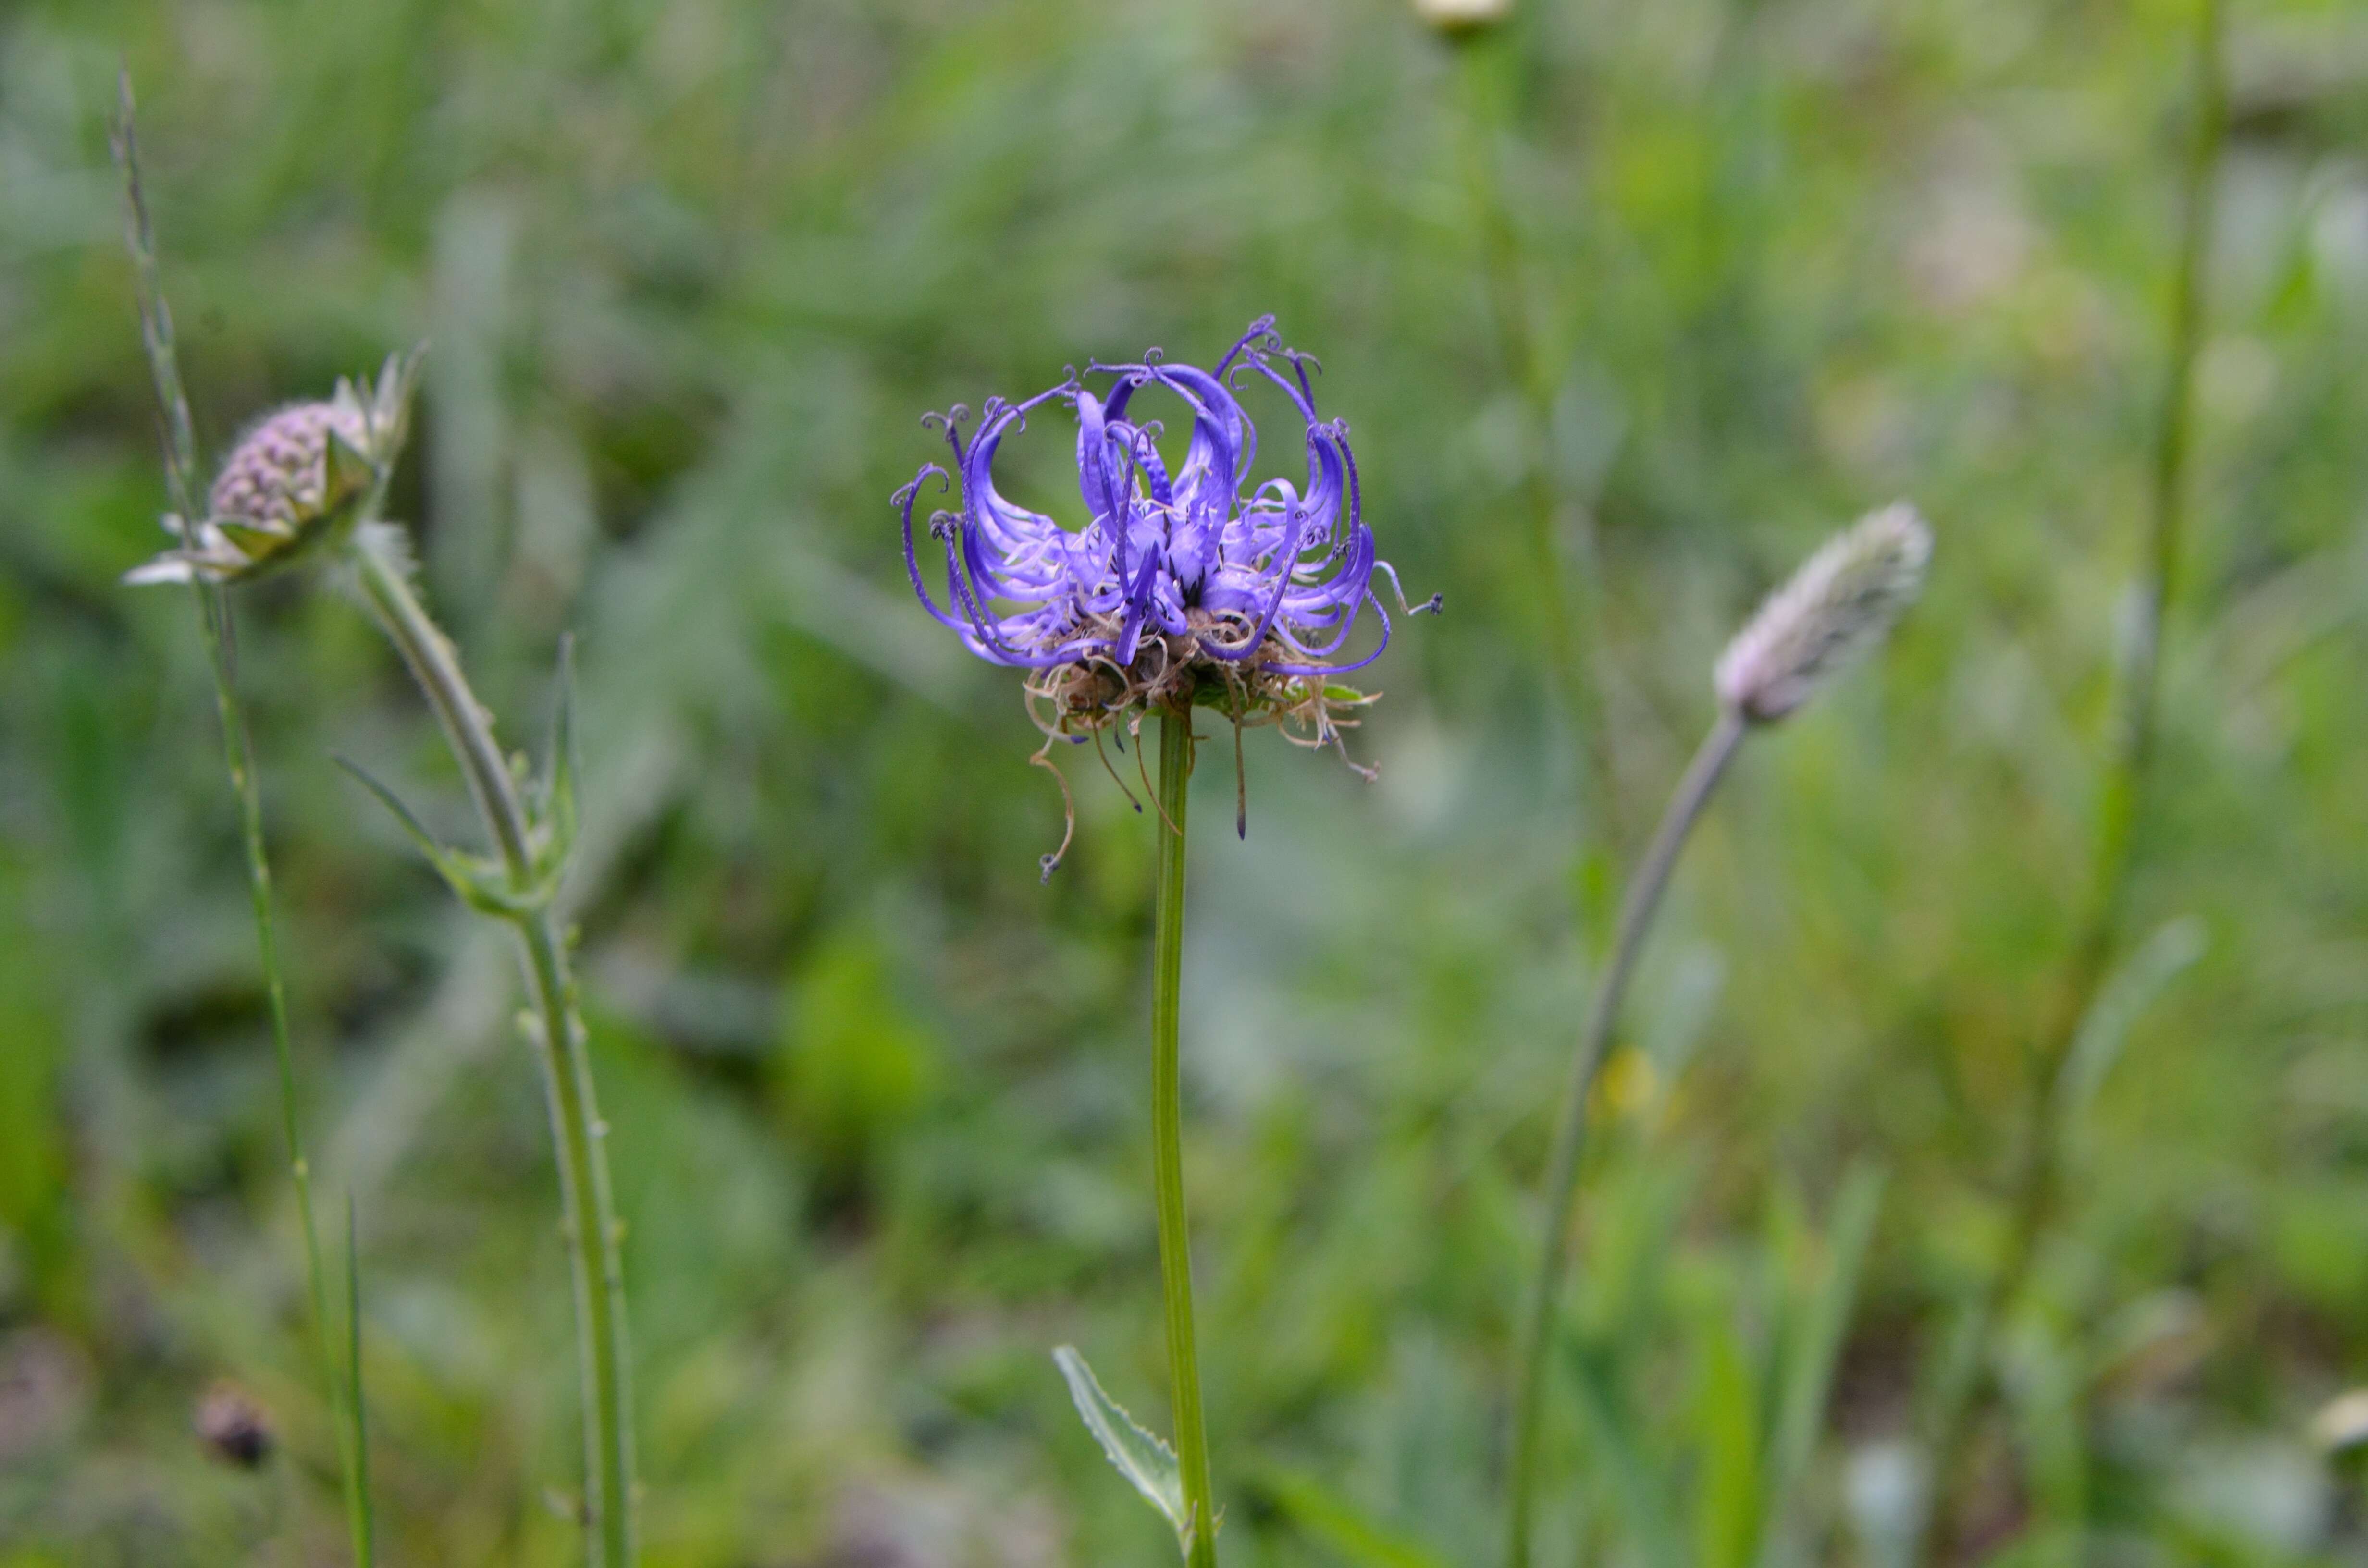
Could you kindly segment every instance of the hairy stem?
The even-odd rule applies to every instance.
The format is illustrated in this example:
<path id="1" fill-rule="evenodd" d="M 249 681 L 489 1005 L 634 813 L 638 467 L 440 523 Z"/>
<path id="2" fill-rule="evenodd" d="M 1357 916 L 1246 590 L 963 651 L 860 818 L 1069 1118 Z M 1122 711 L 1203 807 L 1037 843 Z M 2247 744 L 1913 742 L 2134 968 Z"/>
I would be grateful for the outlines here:
<path id="1" fill-rule="evenodd" d="M 442 726 L 521 907 L 507 918 L 518 935 L 534 1017 L 529 1033 L 539 1056 L 552 1125 L 565 1235 L 572 1267 L 586 1427 L 586 1475 L 584 1517 L 594 1568 L 629 1568 L 635 1559 L 635 1498 L 629 1354 L 617 1225 L 585 1030 L 578 1017 L 564 940 L 535 861 L 532 825 L 516 778 L 503 757 L 488 715 L 468 685 L 454 650 L 417 601 L 401 560 L 381 533 L 363 531 L 355 551 L 362 595 L 402 654 Z"/>
<path id="2" fill-rule="evenodd" d="M 2169 357 L 2150 471 L 2149 512 L 2134 619 L 2123 651 L 2112 745 L 2101 783 L 2083 916 L 2054 1004 L 2030 1055 L 2023 1143 L 2012 1190 L 2009 1230 L 2005 1252 L 1960 1326 L 1956 1363 L 1945 1369 L 1934 1399 L 1931 1451 L 1939 1493 L 1925 1522 L 1924 1557 L 1935 1561 L 1944 1552 L 1970 1477 L 1964 1474 L 1983 1363 L 1998 1319 L 2025 1286 L 2056 1202 L 2065 1096 L 2056 1090 L 2082 1024 L 2095 1002 L 2113 953 L 2132 869 L 2156 733 L 2162 624 L 2177 584 L 2188 519 L 2193 374 L 2202 339 L 2204 282 L 2214 228 L 2213 180 L 2226 129 L 2227 97 L 2220 0 L 2200 0 L 2194 51 L 2196 123 L 2182 174 L 2180 225 L 2168 327 Z"/>
<path id="3" fill-rule="evenodd" d="M 1727 709 L 1707 734 L 1673 795 L 1622 904 L 1612 952 L 1586 1013 L 1561 1102 L 1544 1190 L 1546 1215 L 1523 1325 L 1508 1466 L 1506 1562 L 1509 1568 L 1528 1568 L 1531 1553 L 1531 1508 L 1545 1365 L 1568 1263 L 1569 1235 L 1591 1091 L 1602 1063 L 1622 1000 L 1682 847 L 1748 730 L 1741 714 Z"/>
<path id="4" fill-rule="evenodd" d="M 368 1568 L 373 1560 L 373 1532 L 364 1441 L 359 1416 L 359 1320 L 348 1324 L 348 1343 L 358 1349 L 350 1364 L 341 1369 L 330 1317 L 326 1275 L 313 1209 L 308 1161 L 303 1152 L 282 967 L 279 951 L 259 786 L 251 735 L 235 687 L 235 635 L 226 597 L 219 586 L 198 579 L 192 584 L 202 639 L 211 669 L 227 771 L 238 802 L 243 846 L 276 1062 L 283 1144 L 294 1189 L 304 1255 L 319 1375 L 329 1397 L 338 1449 L 342 1495 L 356 1568 Z M 127 246 L 134 267 L 143 341 L 162 417 L 167 490 L 186 535 L 200 515 L 201 472 L 190 410 L 180 376 L 176 338 L 140 176 L 132 97 L 127 74 L 119 78 L 119 115 L 111 145 L 125 182 Z"/>
<path id="5" fill-rule="evenodd" d="M 1178 1036 L 1185 893 L 1188 783 L 1193 764 L 1192 714 L 1188 710 L 1161 714 L 1159 803 L 1163 816 L 1156 865 L 1153 1027 L 1153 1125 L 1158 1238 L 1176 1443 L 1190 1532 L 1188 1568 L 1213 1568 L 1215 1527 L 1193 1321 L 1193 1301 L 1182 1168 Z"/>

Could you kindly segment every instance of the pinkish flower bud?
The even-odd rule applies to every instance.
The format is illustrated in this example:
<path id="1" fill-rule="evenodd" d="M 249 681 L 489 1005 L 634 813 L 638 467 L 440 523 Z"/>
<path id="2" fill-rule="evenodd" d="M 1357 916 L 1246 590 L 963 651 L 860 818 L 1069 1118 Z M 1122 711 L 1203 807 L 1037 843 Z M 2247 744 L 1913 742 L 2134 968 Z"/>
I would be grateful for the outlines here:
<path id="1" fill-rule="evenodd" d="M 378 380 L 340 381 L 332 399 L 288 404 L 263 418 L 245 432 L 224 463 L 208 496 L 210 516 L 199 519 L 165 518 L 165 525 L 181 544 L 126 574 L 127 583 L 238 581 L 290 562 L 317 542 L 343 537 L 360 496 L 386 482 L 402 449 L 419 358 L 416 351 L 408 357 L 390 357 Z"/>
<path id="2" fill-rule="evenodd" d="M 332 432 L 356 453 L 365 449 L 367 436 L 360 409 L 327 401 L 288 404 L 258 422 L 233 449 L 211 490 L 210 504 L 216 518 L 235 519 L 261 528 L 294 534 L 359 491 L 367 474 L 357 466 L 338 465 L 336 493 L 332 494 L 328 444 Z"/>

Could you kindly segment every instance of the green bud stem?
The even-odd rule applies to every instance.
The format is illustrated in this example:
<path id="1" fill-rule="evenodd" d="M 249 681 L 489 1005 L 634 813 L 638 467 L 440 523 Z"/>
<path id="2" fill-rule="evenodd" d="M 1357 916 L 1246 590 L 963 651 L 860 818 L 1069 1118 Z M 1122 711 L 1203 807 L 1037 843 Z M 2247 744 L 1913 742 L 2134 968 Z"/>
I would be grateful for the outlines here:
<path id="1" fill-rule="evenodd" d="M 500 915 L 517 930 L 535 1015 L 530 1035 L 542 1073 L 553 1131 L 565 1235 L 572 1267 L 586 1427 L 586 1471 L 583 1515 L 593 1568 L 632 1568 L 636 1546 L 630 1358 L 617 1224 L 586 1038 L 548 880 L 536 863 L 529 810 L 493 732 L 490 716 L 471 690 L 453 648 L 422 607 L 385 533 L 359 530 L 353 551 L 363 597 L 402 654 L 438 720 L 508 877 L 516 908 Z"/>
<path id="2" fill-rule="evenodd" d="M 1192 714 L 1190 710 L 1161 714 L 1158 846 L 1156 864 L 1153 1028 L 1153 1122 L 1158 1246 L 1163 1283 L 1175 1437 L 1190 1534 L 1187 1568 L 1214 1568 L 1216 1531 L 1195 1343 L 1188 1228 L 1182 1173 L 1179 1060 L 1181 951 L 1184 919 L 1188 786 L 1193 761 Z"/>

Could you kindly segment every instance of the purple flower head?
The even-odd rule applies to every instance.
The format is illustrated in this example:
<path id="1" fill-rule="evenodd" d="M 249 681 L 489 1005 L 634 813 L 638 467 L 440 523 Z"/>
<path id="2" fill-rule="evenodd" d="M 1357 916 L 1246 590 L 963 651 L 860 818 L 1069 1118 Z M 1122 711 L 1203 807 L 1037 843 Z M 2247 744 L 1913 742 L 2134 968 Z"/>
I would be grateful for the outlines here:
<path id="1" fill-rule="evenodd" d="M 1079 739 L 1149 710 L 1214 706 L 1243 722 L 1294 722 L 1310 745 L 1338 739 L 1331 710 L 1366 700 L 1329 681 L 1380 656 L 1391 627 L 1372 583 L 1377 570 L 1397 583 L 1361 517 L 1361 494 L 1345 422 L 1319 419 L 1308 374 L 1313 358 L 1283 347 L 1265 316 L 1210 369 L 1165 362 L 1155 349 L 1139 363 L 1092 366 L 1022 403 L 990 399 L 966 442 L 960 426 L 967 411 L 930 416 L 952 448 L 954 476 L 932 462 L 897 494 L 910 580 L 927 610 L 982 658 L 1027 671 L 1030 710 L 1049 735 Z M 1040 406 L 1059 401 L 1076 416 L 1076 468 L 1086 522 L 1074 529 L 1003 496 L 993 477 L 997 449 Z M 1280 390 L 1303 422 L 1305 476 L 1250 483 L 1258 435 L 1235 392 L 1261 378 Z M 935 513 L 927 530 L 943 551 L 943 601 L 926 582 L 912 515 L 926 481 L 951 489 L 959 476 L 960 508 Z M 1172 472 L 1157 446 L 1164 426 L 1141 410 L 1156 400 L 1179 408 L 1190 426 L 1185 456 Z M 1343 654 L 1360 612 L 1370 604 L 1380 622 L 1379 644 L 1360 658 Z M 1099 393 L 1086 378 L 1111 378 Z"/>

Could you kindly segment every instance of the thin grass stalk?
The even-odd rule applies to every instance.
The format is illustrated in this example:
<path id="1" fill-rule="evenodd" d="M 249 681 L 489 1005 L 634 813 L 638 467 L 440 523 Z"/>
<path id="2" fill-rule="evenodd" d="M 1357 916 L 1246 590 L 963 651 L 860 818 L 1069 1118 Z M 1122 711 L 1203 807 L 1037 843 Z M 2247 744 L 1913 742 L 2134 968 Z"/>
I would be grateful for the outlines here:
<path id="1" fill-rule="evenodd" d="M 1569 1237 L 1592 1089 L 1603 1062 L 1622 1001 L 1682 848 L 1750 727 L 1740 711 L 1724 708 L 1673 794 L 1622 904 L 1612 952 L 1586 1013 L 1559 1109 L 1545 1188 L 1546 1213 L 1522 1329 L 1507 1484 L 1507 1568 L 1530 1568 L 1537 1448 L 1547 1359 L 1569 1262 Z"/>
<path id="2" fill-rule="evenodd" d="M 1456 40 L 1465 179 L 1479 240 L 1482 279 L 1501 365 L 1523 401 L 1534 449 L 1523 469 L 1520 502 L 1548 680 L 1576 736 L 1587 799 L 1583 881 L 1589 892 L 1607 884 L 1617 824 L 1616 777 L 1598 682 L 1600 612 L 1587 577 L 1574 590 L 1561 539 L 1563 504 L 1548 467 L 1555 389 L 1551 368 L 1540 347 L 1523 268 L 1523 245 L 1504 187 L 1501 143 L 1515 129 L 1507 93 L 1496 75 L 1508 43 L 1497 29 L 1481 29 Z M 1585 568 L 1594 564 L 1591 528 L 1581 511 L 1577 541 Z"/>
<path id="3" fill-rule="evenodd" d="M 636 1506 L 628 1340 L 617 1221 L 587 1047 L 562 935 L 548 887 L 540 881 L 528 809 L 483 708 L 468 684 L 454 650 L 411 589 L 407 566 L 383 533 L 365 529 L 357 536 L 356 561 L 362 597 L 401 653 L 442 728 L 507 874 L 517 908 L 502 916 L 517 932 L 533 1006 L 529 1035 L 541 1070 L 552 1122 L 574 1290 L 586 1431 L 586 1488 L 582 1515 L 595 1568 L 630 1568 L 636 1556 Z"/>
<path id="4" fill-rule="evenodd" d="M 1189 1568 L 1215 1568 L 1215 1524 L 1196 1347 L 1188 1226 L 1182 1173 L 1179 1027 L 1182 941 L 1185 901 L 1187 804 L 1194 749 L 1191 712 L 1162 713 L 1158 801 L 1162 815 L 1156 864 L 1153 1026 L 1153 1124 L 1157 1228 L 1176 1445 L 1190 1534 L 1187 1558 Z"/>
<path id="5" fill-rule="evenodd" d="M 2024 1290 L 2057 1202 L 2064 1115 L 2070 1099 L 2057 1090 L 2081 1027 L 2095 1004 L 2115 948 L 2137 845 L 2157 724 L 2161 634 L 2166 610 L 2177 588 L 2189 518 L 2194 369 L 2202 341 L 2205 280 L 2214 226 L 2214 179 L 2226 131 L 2228 104 L 2221 0 L 2200 0 L 2194 47 L 2196 123 L 2182 174 L 2180 223 L 2168 328 L 2169 352 L 2157 433 L 2151 456 L 2147 528 L 2134 619 L 2124 651 L 2110 752 L 2102 778 L 2083 915 L 2054 1005 L 2029 1056 L 2024 1141 L 2011 1192 L 2010 1225 L 2005 1252 L 1956 1335 L 1959 1352 L 1945 1369 L 1935 1401 L 1933 1456 L 1937 1504 L 1927 1512 L 1923 1557 L 1939 1559 L 1961 1503 L 1981 1370 L 1998 1317 Z"/>
<path id="6" fill-rule="evenodd" d="M 359 1408 L 359 1321 L 347 1325 L 352 1361 L 341 1369 L 330 1313 L 327 1278 L 312 1198 L 309 1163 L 303 1152 L 282 968 L 279 956 L 259 787 L 252 741 L 236 687 L 234 628 L 226 597 L 220 585 L 196 579 L 192 590 L 213 685 L 227 772 L 238 802 L 243 846 L 276 1062 L 283 1144 L 295 1192 L 312 1312 L 317 1371 L 331 1403 L 350 1546 L 357 1568 L 372 1563 L 374 1530 Z M 139 169 L 132 90 L 127 73 L 119 78 L 119 110 L 110 146 L 125 183 L 125 237 L 134 269 L 143 342 L 160 411 L 168 494 L 185 529 L 200 515 L 201 471 L 191 414 L 178 369 L 176 343 Z"/>

